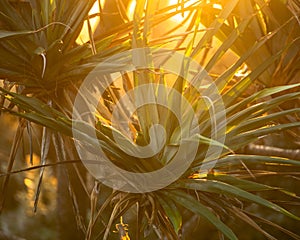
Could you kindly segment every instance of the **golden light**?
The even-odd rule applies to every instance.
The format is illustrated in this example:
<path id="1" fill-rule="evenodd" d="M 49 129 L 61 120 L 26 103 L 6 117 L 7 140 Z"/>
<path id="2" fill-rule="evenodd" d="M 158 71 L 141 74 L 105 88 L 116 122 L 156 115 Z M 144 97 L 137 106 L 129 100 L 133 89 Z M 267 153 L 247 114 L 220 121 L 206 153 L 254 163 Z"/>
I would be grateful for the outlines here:
<path id="1" fill-rule="evenodd" d="M 132 0 L 129 4 L 127 10 L 127 15 L 129 20 L 132 21 L 134 16 L 134 13 L 136 5 L 136 0 Z"/>
<path id="2" fill-rule="evenodd" d="M 187 14 L 188 13 L 179 13 L 172 17 L 172 20 L 178 22 L 182 22 L 185 18 Z M 184 8 L 185 8 L 189 7 L 195 3 L 199 1 L 197 0 L 188 0 L 190 1 L 185 1 L 184 6 L 183 4 Z M 169 0 L 169 4 L 167 5 L 171 5 L 170 6 L 178 4 L 178 0 Z"/>
<path id="3" fill-rule="evenodd" d="M 85 21 L 82 28 L 81 32 L 76 40 L 76 43 L 81 45 L 89 41 L 90 40 L 87 21 Z M 94 33 L 100 21 L 100 16 L 96 16 L 92 18 L 89 19 L 92 31 L 92 33 Z M 91 15 L 96 14 L 100 12 L 98 0 L 94 2 L 94 4 L 90 11 L 89 10 L 89 15 Z M 105 0 L 100 0 L 101 7 L 103 7 Z"/>
<path id="4" fill-rule="evenodd" d="M 213 6 L 213 8 L 221 10 L 222 9 L 222 5 L 220 4 L 218 4 L 214 3 Z"/>
<path id="5" fill-rule="evenodd" d="M 25 186 L 30 189 L 34 189 L 35 183 L 33 182 L 34 181 L 28 178 L 25 178 L 24 181 Z"/>
<path id="6" fill-rule="evenodd" d="M 38 205 L 38 213 L 46 215 L 52 211 L 56 208 L 56 196 L 57 180 L 50 168 L 45 168 L 43 180 L 43 185 Z M 17 197 L 26 207 L 26 215 L 31 216 L 34 214 L 33 209 L 34 204 L 36 195 L 38 181 L 40 170 L 34 171 L 26 171 L 23 182 L 26 187 L 26 191 L 20 191 L 16 193 Z M 39 165 L 41 160 L 37 154 L 33 154 L 32 161 L 35 166 Z M 29 153 L 27 154 L 25 160 L 28 167 L 32 166 Z M 51 201 L 46 199 L 51 199 Z"/>

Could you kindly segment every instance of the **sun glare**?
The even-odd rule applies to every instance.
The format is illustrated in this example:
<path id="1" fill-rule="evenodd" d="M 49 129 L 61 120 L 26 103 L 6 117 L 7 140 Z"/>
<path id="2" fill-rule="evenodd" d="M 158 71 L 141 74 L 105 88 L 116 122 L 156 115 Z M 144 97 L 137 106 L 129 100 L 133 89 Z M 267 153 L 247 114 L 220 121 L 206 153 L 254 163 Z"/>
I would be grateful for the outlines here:
<path id="1" fill-rule="evenodd" d="M 81 32 L 76 40 L 77 45 L 78 44 L 83 44 L 89 41 L 90 40 L 87 21 L 85 21 L 82 28 Z M 127 8 L 127 15 L 130 21 L 132 21 L 134 17 L 134 13 L 136 5 L 136 0 L 131 0 Z M 187 12 L 183 13 L 179 13 L 175 15 L 170 19 L 173 21 L 179 23 L 183 21 L 184 21 L 188 14 Z M 94 33 L 100 21 L 100 16 L 95 16 L 91 18 L 90 17 L 90 22 L 92 30 L 93 34 Z M 99 1 L 97 0 L 94 4 L 89 13 L 89 15 L 92 15 L 100 12 L 99 7 Z M 189 7 L 199 1 L 197 0 L 188 0 L 183 3 L 185 8 Z M 168 0 L 167 5 L 170 6 L 174 5 L 174 12 L 175 10 L 175 4 L 176 6 L 178 4 L 178 0 Z M 222 5 L 214 3 L 212 8 L 218 9 L 222 9 Z M 102 8 L 103 8 L 105 1 L 106 0 L 100 0 L 100 4 Z M 211 1 L 207 0 L 208 4 Z M 180 8 L 180 4 L 178 7 Z"/>
<path id="2" fill-rule="evenodd" d="M 175 15 L 172 18 L 172 20 L 178 22 L 182 22 L 185 18 L 187 14 L 185 13 L 182 14 L 180 13 Z M 190 1 L 185 1 L 184 6 L 186 8 L 199 1 L 197 0 L 188 0 Z M 178 4 L 178 0 L 169 0 L 169 4 L 170 6 Z"/>
<path id="3" fill-rule="evenodd" d="M 136 0 L 131 0 L 130 4 L 128 5 L 127 12 L 128 19 L 131 21 L 133 20 L 135 8 L 136 6 Z"/>
<path id="4" fill-rule="evenodd" d="M 220 4 L 218 4 L 214 3 L 213 6 L 213 8 L 221 10 L 222 9 L 222 5 Z"/>
<path id="5" fill-rule="evenodd" d="M 76 40 L 76 43 L 79 44 L 83 44 L 89 41 L 90 40 L 89 36 L 88 27 L 87 21 L 85 21 L 82 28 L 81 32 Z M 90 22 L 93 34 L 96 29 L 100 21 L 100 16 L 95 16 L 97 17 L 90 18 Z M 98 1 L 95 1 L 95 2 L 89 13 L 89 15 L 92 15 L 100 12 L 99 5 Z M 100 1 L 100 3 L 103 8 L 104 2 L 104 0 Z"/>

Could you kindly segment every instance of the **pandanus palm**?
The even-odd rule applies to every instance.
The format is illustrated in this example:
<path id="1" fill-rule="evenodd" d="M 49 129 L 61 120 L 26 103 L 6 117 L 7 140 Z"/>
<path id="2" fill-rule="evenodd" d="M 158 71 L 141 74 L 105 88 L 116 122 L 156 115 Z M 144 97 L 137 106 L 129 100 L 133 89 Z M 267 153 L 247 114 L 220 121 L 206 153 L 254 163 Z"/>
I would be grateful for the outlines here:
<path id="1" fill-rule="evenodd" d="M 90 42 L 78 46 L 75 41 L 94 1 L 33 1 L 12 3 L 5 0 L 1 1 L 0 76 L 5 82 L 0 94 L 4 100 L 1 111 L 20 116 L 20 122 L 3 182 L 3 197 L 13 168 L 14 160 L 24 128 L 31 129 L 31 121 L 44 126 L 42 135 L 40 175 L 36 198 L 37 203 L 50 141 L 54 144 L 59 169 L 69 165 L 58 180 L 67 182 L 80 232 L 88 239 L 116 237 L 112 226 L 117 223 L 116 230 L 125 238 L 127 234 L 138 239 L 177 238 L 190 236 L 189 230 L 195 225 L 185 218 L 198 215 L 203 221 L 208 222 L 218 230 L 220 236 L 236 240 L 239 233 L 232 222 L 243 222 L 268 238 L 287 236 L 298 239 L 298 235 L 254 211 L 250 204 L 258 205 L 299 221 L 299 217 L 269 198 L 270 193 L 277 192 L 279 199 L 296 204 L 298 200 L 297 194 L 263 182 L 264 176 L 280 175 L 296 177 L 300 164 L 297 160 L 273 157 L 237 154 L 243 147 L 268 134 L 288 129 L 299 128 L 299 108 L 279 109 L 284 103 L 299 99 L 298 84 L 265 88 L 256 92 L 249 92 L 248 88 L 257 82 L 269 83 L 272 70 L 284 58 L 288 57 L 287 64 L 292 72 L 296 71 L 291 62 L 298 63 L 300 54 L 289 55 L 297 48 L 299 29 L 294 12 L 290 13 L 286 5 L 281 6 L 289 13 L 289 17 L 271 28 L 273 32 L 259 31 L 259 35 L 246 40 L 244 36 L 250 36 L 265 15 L 269 22 L 280 16 L 266 1 L 240 1 L 234 0 L 218 3 L 200 1 L 186 5 L 189 1 L 161 8 L 153 1 L 137 1 L 132 22 L 126 20 L 113 30 L 102 33 L 94 39 L 90 31 Z M 131 172 L 153 172 L 172 163 L 181 146 L 185 146 L 180 161 L 189 162 L 187 168 L 167 185 L 141 191 L 125 191 L 120 187 L 108 189 L 96 181 L 93 190 L 89 190 L 86 181 L 78 168 L 80 164 L 72 137 L 88 152 L 101 147 L 105 156 L 116 165 Z M 153 37 L 152 29 L 160 27 L 178 13 L 185 13 L 188 24 L 182 33 L 173 33 L 180 27 L 176 25 L 162 37 Z M 221 74 L 208 76 L 227 51 L 234 50 L 238 56 L 231 66 Z M 90 202 L 90 215 L 86 218 L 78 205 L 81 201 L 72 177 L 73 170 Z M 76 119 L 78 97 L 87 105 L 97 102 L 89 113 L 90 126 L 86 124 L 86 119 Z M 268 51 L 274 39 L 284 32 L 285 26 L 294 23 L 294 28 L 289 41 L 277 45 L 275 50 Z M 96 68 L 101 75 L 97 79 L 99 85 L 80 89 L 85 79 L 93 73 Z M 205 59 L 208 44 L 216 37 L 222 40 L 213 53 Z M 146 146 L 151 146 L 154 153 L 146 158 L 139 149 Z M 177 75 L 164 66 L 168 61 L 180 71 Z M 194 60 L 202 57 L 203 68 L 193 68 Z M 93 167 L 88 167 L 100 182 L 115 183 L 98 177 L 99 170 L 93 172 Z M 119 78 L 114 84 L 111 74 L 121 73 Z M 127 102 L 130 106 L 117 104 L 129 95 Z M 271 227 L 280 231 L 274 236 L 267 228 Z M 244 75 L 238 75 L 246 65 L 250 68 Z M 140 106 L 137 101 L 147 104 L 130 111 L 131 106 Z M 188 146 L 196 146 L 195 152 L 191 156 Z M 173 41 L 173 49 L 162 49 Z M 120 16 L 124 16 L 123 8 L 119 8 Z M 128 227 L 124 222 L 124 218 L 131 222 Z M 164 129 L 152 127 L 158 124 L 162 125 Z M 96 92 L 97 99 L 88 95 Z M 94 136 L 85 133 L 92 129 Z M 197 116 L 196 121 L 191 117 L 191 113 Z M 154 64 L 157 56 L 160 64 Z M 113 114 L 116 108 L 120 115 Z M 79 147 L 79 156 L 83 154 Z M 211 148 L 219 153 L 211 152 Z M 62 175 L 68 176 L 65 180 Z"/>

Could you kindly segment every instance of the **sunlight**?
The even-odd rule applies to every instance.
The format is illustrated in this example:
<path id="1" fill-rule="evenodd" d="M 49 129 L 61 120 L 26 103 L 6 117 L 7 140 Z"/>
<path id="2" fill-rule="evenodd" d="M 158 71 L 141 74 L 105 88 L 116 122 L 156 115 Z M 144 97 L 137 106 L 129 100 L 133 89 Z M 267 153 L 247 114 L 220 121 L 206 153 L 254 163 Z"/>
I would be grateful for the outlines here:
<path id="1" fill-rule="evenodd" d="M 136 0 L 131 0 L 127 8 L 127 15 L 130 21 L 132 21 L 134 17 L 134 13 L 136 5 Z M 182 22 L 187 16 L 187 12 L 183 13 L 178 13 L 170 19 L 176 22 Z M 198 0 L 188 0 L 183 4 L 185 8 L 189 7 L 198 2 Z M 163 6 L 168 6 L 177 5 L 179 1 L 177 0 L 169 0 L 167 5 L 165 5 Z M 221 10 L 222 8 L 221 4 L 213 3 L 213 8 Z M 180 2 L 178 6 L 179 8 L 181 7 L 180 4 L 181 4 Z M 208 0 L 207 3 L 210 3 L 210 1 Z M 174 10 L 175 12 L 175 9 Z"/>
<path id="2" fill-rule="evenodd" d="M 172 21 L 173 20 L 177 22 L 182 22 L 185 18 L 187 14 L 186 12 L 184 13 L 180 13 L 172 17 Z M 184 6 L 185 8 L 189 7 L 198 2 L 198 0 L 187 0 L 189 1 L 185 1 Z M 219 9 L 220 11 L 222 8 L 222 4 L 212 3 L 212 7 L 215 9 Z M 169 6 L 176 5 L 177 5 L 179 1 L 177 0 L 169 0 Z M 211 4 L 211 1 L 209 0 L 206 1 L 207 4 Z"/>
<path id="3" fill-rule="evenodd" d="M 132 0 L 128 6 L 127 11 L 127 15 L 129 20 L 132 21 L 134 17 L 134 13 L 136 5 L 136 0 Z"/>
<path id="4" fill-rule="evenodd" d="M 85 21 L 83 25 L 82 29 L 77 39 L 76 38 L 76 43 L 81 45 L 89 41 L 90 40 L 89 36 L 88 27 L 87 21 Z M 97 17 L 90 18 L 90 22 L 92 30 L 93 34 L 94 33 L 100 21 L 100 16 L 95 16 Z M 95 1 L 95 2 L 89 13 L 89 15 L 92 15 L 100 12 L 99 5 L 98 1 Z M 100 0 L 101 7 L 103 7 L 105 0 Z"/>
<path id="5" fill-rule="evenodd" d="M 213 8 L 221 10 L 222 9 L 222 5 L 220 4 L 218 4 L 214 3 L 213 6 Z"/>
<path id="6" fill-rule="evenodd" d="M 179 13 L 172 17 L 172 21 L 173 20 L 177 22 L 182 22 L 185 18 L 187 14 L 185 13 Z M 184 6 L 185 8 L 190 6 L 199 1 L 197 0 L 189 0 L 184 3 Z M 169 4 L 167 5 L 171 5 L 170 6 L 178 4 L 179 1 L 177 0 L 169 0 Z"/>
<path id="7" fill-rule="evenodd" d="M 48 214 L 56 208 L 56 202 L 53 200 L 56 198 L 56 194 L 57 180 L 55 176 L 51 170 L 45 169 L 43 177 L 43 190 L 39 198 L 38 205 L 38 209 L 39 213 L 44 214 Z M 39 171 L 26 171 L 25 176 L 23 182 L 26 187 L 26 192 L 18 192 L 17 195 L 18 199 L 26 206 L 26 213 L 28 216 L 32 216 L 35 214 L 32 208 L 34 205 L 37 192 L 37 187 L 38 183 L 37 179 L 40 173 Z M 30 154 L 26 154 L 25 160 L 27 167 L 31 167 L 34 165 L 36 166 L 40 164 L 41 159 L 37 154 L 33 153 L 32 158 L 32 162 L 31 164 Z"/>

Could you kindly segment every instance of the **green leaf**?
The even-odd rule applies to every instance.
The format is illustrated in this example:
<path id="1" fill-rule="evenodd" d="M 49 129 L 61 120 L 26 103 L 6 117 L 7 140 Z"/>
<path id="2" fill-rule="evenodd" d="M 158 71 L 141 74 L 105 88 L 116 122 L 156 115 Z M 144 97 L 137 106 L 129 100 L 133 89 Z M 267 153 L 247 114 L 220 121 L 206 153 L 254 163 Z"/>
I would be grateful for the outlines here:
<path id="1" fill-rule="evenodd" d="M 168 190 L 161 193 L 164 195 L 168 198 L 173 199 L 173 201 L 181 205 L 185 208 L 199 215 L 205 219 L 213 225 L 227 237 L 232 240 L 236 240 L 238 239 L 231 229 L 225 224 L 205 206 L 202 204 L 189 194 L 179 190 Z"/>
<path id="2" fill-rule="evenodd" d="M 234 147 L 234 150 L 246 145 L 252 142 L 258 138 L 258 137 L 265 136 L 269 134 L 278 132 L 293 128 L 300 127 L 300 122 L 293 122 L 291 123 L 281 124 L 273 126 L 262 128 L 256 129 L 249 132 L 239 134 L 226 141 L 226 145 Z"/>
<path id="3" fill-rule="evenodd" d="M 2 40 L 18 38 L 23 36 L 33 34 L 37 32 L 35 31 L 31 31 L 27 30 L 26 32 L 26 30 L 22 31 L 14 31 L 0 30 L 0 41 Z"/>
<path id="4" fill-rule="evenodd" d="M 291 114 L 295 114 L 300 113 L 300 108 L 295 108 L 297 109 L 282 110 L 282 111 L 263 116 L 259 117 L 254 116 L 254 117 L 248 120 L 243 121 L 231 131 L 229 132 L 228 136 L 235 136 L 243 132 L 248 132 L 248 131 L 260 128 L 264 126 L 266 126 L 271 123 L 271 122 L 284 116 L 287 116 Z"/>
<path id="5" fill-rule="evenodd" d="M 219 91 L 223 91 L 230 81 L 234 75 L 244 63 L 256 53 L 262 46 L 266 44 L 271 37 L 276 33 L 271 33 L 273 34 L 267 35 L 247 48 L 245 52 L 244 53 L 239 55 L 239 59 L 227 70 L 220 76 L 217 78 L 215 82 L 219 90 Z M 237 96 L 233 95 L 231 96 L 233 100 L 232 102 L 238 98 L 238 93 Z M 242 82 L 248 79 L 246 78 L 238 82 L 241 82 L 240 84 L 246 84 Z M 231 107 L 231 104 L 228 104 L 227 107 Z"/>
<path id="6" fill-rule="evenodd" d="M 270 240 L 277 240 L 277 238 L 275 238 L 267 232 L 262 229 L 253 219 L 243 212 L 244 211 L 235 207 L 231 207 L 233 208 L 229 208 L 228 211 L 235 215 L 238 218 L 251 226 L 255 229 L 260 232 Z"/>
<path id="7" fill-rule="evenodd" d="M 234 111 L 229 111 L 230 113 L 227 112 L 227 116 L 228 116 L 226 120 L 227 128 L 228 133 L 242 123 L 248 120 L 249 119 L 254 118 L 258 116 L 262 116 L 262 115 L 270 110 L 275 108 L 280 104 L 285 102 L 288 101 L 296 99 L 300 96 L 300 92 L 292 92 L 269 100 L 269 101 L 262 102 L 249 106 L 241 106 L 241 108 L 239 108 L 235 109 L 236 113 L 232 112 Z M 231 133 L 229 133 L 228 136 L 229 137 Z"/>
<path id="8" fill-rule="evenodd" d="M 258 183 L 256 182 L 238 178 L 230 175 L 222 174 L 217 174 L 211 174 L 207 175 L 207 178 L 210 180 L 214 180 L 218 181 L 223 182 L 241 189 L 247 191 L 258 191 L 275 190 L 279 188 L 269 186 L 264 184 Z"/>
<path id="9" fill-rule="evenodd" d="M 291 84 L 293 85 L 276 86 L 278 87 L 266 88 L 264 89 L 255 93 L 239 102 L 233 105 L 228 107 L 227 112 L 227 114 L 230 114 L 235 111 L 237 112 L 241 111 L 241 109 L 245 108 L 248 104 L 252 102 L 260 99 L 266 97 L 270 96 L 274 94 L 278 93 L 295 88 L 300 86 L 300 84 Z M 290 95 L 285 95 L 288 96 Z M 268 103 L 270 102 L 269 100 Z"/>
<path id="10" fill-rule="evenodd" d="M 283 208 L 267 200 L 239 188 L 226 183 L 221 182 L 214 180 L 196 179 L 198 180 L 190 179 L 185 180 L 181 180 L 171 186 L 201 191 L 232 196 L 258 204 L 266 207 L 281 213 L 294 219 L 300 220 L 300 218 L 291 213 Z"/>
<path id="11" fill-rule="evenodd" d="M 45 127 L 43 127 L 43 131 L 41 149 L 41 165 L 45 165 L 48 157 L 50 146 L 51 139 L 52 135 L 51 131 L 49 131 L 49 129 Z M 33 211 L 36 212 L 37 210 L 39 200 L 40 196 L 41 189 L 44 173 L 45 168 L 43 166 L 41 169 L 40 167 L 40 172 L 35 194 L 34 201 L 34 207 Z"/>
<path id="12" fill-rule="evenodd" d="M 250 85 L 256 79 L 262 74 L 266 71 L 267 68 L 271 66 L 275 61 L 279 59 L 283 51 L 278 52 L 267 59 L 261 64 L 254 69 L 244 78 L 238 82 L 225 93 L 224 92 L 223 99 L 224 102 L 227 107 L 231 105 L 242 93 L 246 91 L 246 90 Z"/>
<path id="13" fill-rule="evenodd" d="M 216 64 L 221 57 L 225 54 L 227 50 L 229 50 L 232 45 L 240 35 L 242 35 L 248 25 L 253 18 L 253 16 L 250 16 L 244 20 L 238 25 L 236 29 L 234 29 L 226 39 L 224 42 L 222 42 L 221 46 L 217 48 L 217 50 L 211 58 L 205 67 L 206 71 L 208 71 L 212 69 Z"/>
<path id="14" fill-rule="evenodd" d="M 173 226 L 176 233 L 178 234 L 178 233 L 182 226 L 182 216 L 176 205 L 172 199 L 163 197 L 164 196 L 157 195 L 158 202 L 159 202 L 168 218 L 169 218 Z"/>
<path id="15" fill-rule="evenodd" d="M 213 146 L 226 149 L 227 150 L 230 152 L 232 152 L 232 151 L 229 147 L 218 141 L 211 138 L 206 137 L 200 134 L 196 134 L 187 139 L 182 139 L 185 141 L 195 141 L 209 146 Z"/>
<path id="16" fill-rule="evenodd" d="M 231 13 L 237 4 L 238 2 L 238 0 L 229 0 L 231 1 L 227 1 L 227 3 L 224 7 L 220 13 L 209 27 L 210 30 L 207 31 L 198 43 L 194 49 L 191 55 L 192 57 L 196 57 L 199 53 L 200 51 L 205 45 L 218 31 L 223 24 L 224 22 Z"/>
<path id="17" fill-rule="evenodd" d="M 267 164 L 278 166 L 282 165 L 287 166 L 292 166 L 290 167 L 296 166 L 300 167 L 300 161 L 294 160 L 278 157 L 265 156 L 255 155 L 244 155 L 236 154 L 234 155 L 229 155 L 217 161 L 216 167 L 228 166 L 228 165 L 232 166 L 241 164 L 241 160 L 242 161 L 248 164 L 246 165 L 253 164 L 262 164 L 269 165 Z"/>

